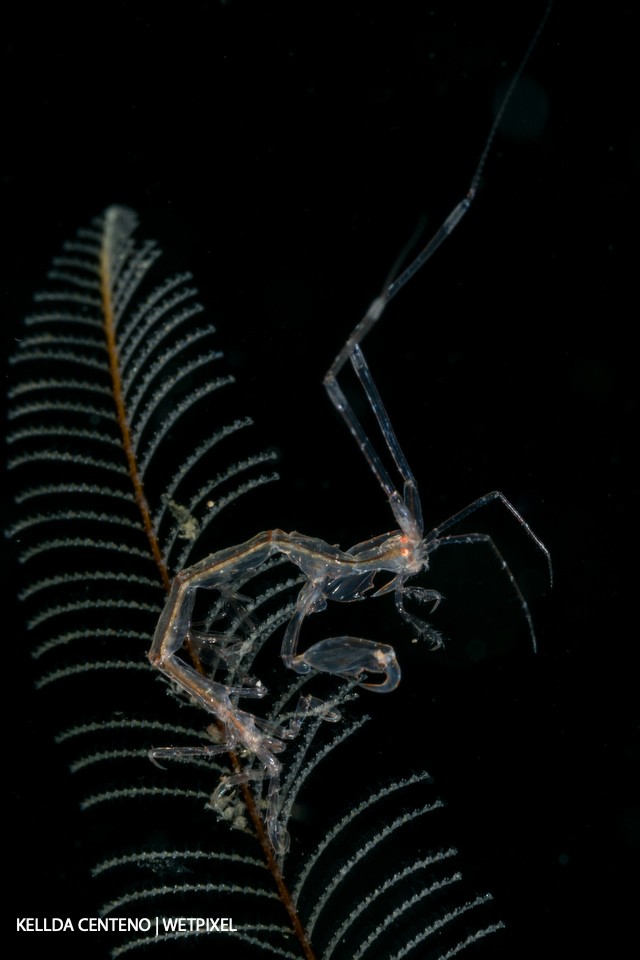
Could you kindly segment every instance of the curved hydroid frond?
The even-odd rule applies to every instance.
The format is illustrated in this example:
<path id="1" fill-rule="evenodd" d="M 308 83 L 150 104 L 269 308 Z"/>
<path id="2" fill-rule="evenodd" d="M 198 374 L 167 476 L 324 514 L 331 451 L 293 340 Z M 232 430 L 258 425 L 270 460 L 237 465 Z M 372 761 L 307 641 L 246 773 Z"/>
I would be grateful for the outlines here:
<path id="1" fill-rule="evenodd" d="M 486 897 L 464 889 L 454 847 L 442 840 L 442 805 L 426 772 L 410 770 L 389 782 L 374 763 L 364 764 L 354 781 L 347 772 L 371 742 L 370 726 L 352 685 L 325 678 L 324 701 L 344 716 L 337 726 L 326 723 L 319 709 L 285 751 L 276 815 L 292 840 L 283 868 L 293 892 L 288 893 L 275 857 L 265 859 L 256 838 L 266 800 L 265 783 L 213 807 L 211 799 L 227 760 L 190 756 L 161 770 L 147 759 L 150 748 L 197 747 L 216 733 L 199 707 L 171 689 L 149 666 L 146 656 L 170 580 L 179 569 L 230 542 L 224 518 L 274 481 L 274 452 L 252 449 L 251 425 L 188 271 L 164 272 L 158 245 L 136 239 L 137 216 L 125 207 L 111 207 L 71 241 L 54 261 L 47 290 L 38 296 L 12 360 L 10 463 L 17 503 L 10 527 L 24 579 L 21 593 L 44 711 L 72 773 L 83 824 L 78 826 L 92 861 L 97 916 L 232 917 L 237 931 L 224 941 L 237 957 L 380 958 L 421 955 L 421 944 L 442 960 L 472 946 L 500 928 Z M 224 683 L 243 685 L 249 677 L 263 678 L 274 694 L 263 720 L 282 723 L 292 716 L 309 680 L 285 672 L 279 657 L 279 632 L 293 614 L 301 576 L 280 557 L 233 586 L 237 593 L 210 597 L 200 614 L 202 670 L 219 671 Z M 111 944 L 112 954 L 211 956 L 211 939 L 165 929 L 157 936 L 119 934 Z M 253 758 L 240 755 L 234 762 L 250 767 Z"/>

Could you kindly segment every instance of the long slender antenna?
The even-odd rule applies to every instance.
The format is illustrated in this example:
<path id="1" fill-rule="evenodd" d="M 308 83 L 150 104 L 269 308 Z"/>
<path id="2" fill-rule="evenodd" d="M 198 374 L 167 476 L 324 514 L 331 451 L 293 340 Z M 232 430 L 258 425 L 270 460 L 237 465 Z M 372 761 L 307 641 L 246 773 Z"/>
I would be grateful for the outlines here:
<path id="1" fill-rule="evenodd" d="M 517 84 L 544 28 L 555 0 L 549 0 L 545 11 L 522 59 L 510 82 L 491 127 L 467 192 L 465 196 L 450 213 L 436 233 L 398 278 L 387 286 L 382 295 L 385 304 L 401 289 L 426 262 L 455 228 L 469 208 L 476 194 L 485 165 L 499 127 Z"/>
<path id="2" fill-rule="evenodd" d="M 385 284 L 382 294 L 374 300 L 367 312 L 357 325 L 337 355 L 325 377 L 325 383 L 334 380 L 346 362 L 350 359 L 356 345 L 361 343 L 371 329 L 376 324 L 389 300 L 396 295 L 399 291 L 430 258 L 440 245 L 453 231 L 469 208 L 476 194 L 486 161 L 493 144 L 497 131 L 519 80 L 544 28 L 555 0 L 549 0 L 543 15 L 520 63 L 510 82 L 490 129 L 466 195 L 454 208 L 434 235 L 397 279 Z"/>
<path id="3" fill-rule="evenodd" d="M 549 0 L 545 11 L 518 67 L 510 82 L 490 129 L 465 196 L 453 209 L 431 239 L 396 280 L 386 282 L 382 292 L 371 304 L 338 353 L 324 378 L 324 386 L 333 405 L 341 415 L 388 500 L 395 518 L 403 532 L 413 540 L 419 540 L 423 531 L 422 513 L 417 485 L 359 346 L 380 318 L 388 302 L 430 258 L 440 245 L 453 231 L 469 208 L 477 192 L 482 173 L 498 129 L 514 90 L 545 25 L 554 1 Z M 361 383 L 388 450 L 403 481 L 401 492 L 393 480 L 338 382 L 338 376 L 347 362 L 351 363 Z"/>

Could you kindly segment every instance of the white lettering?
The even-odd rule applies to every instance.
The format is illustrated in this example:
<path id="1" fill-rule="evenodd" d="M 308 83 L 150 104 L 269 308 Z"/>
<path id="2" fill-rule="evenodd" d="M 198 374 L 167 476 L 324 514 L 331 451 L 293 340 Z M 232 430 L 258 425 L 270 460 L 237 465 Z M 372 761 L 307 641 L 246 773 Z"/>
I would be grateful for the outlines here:
<path id="1" fill-rule="evenodd" d="M 73 932 L 74 928 L 73 924 L 70 918 L 63 918 L 54 917 L 50 918 L 17 918 L 17 932 L 65 932 L 69 931 Z"/>
<path id="2" fill-rule="evenodd" d="M 234 926 L 232 918 L 205 918 L 184 917 L 180 918 L 161 918 L 161 924 L 164 932 L 167 933 L 237 932 L 237 927 Z"/>
<path id="3" fill-rule="evenodd" d="M 90 933 L 113 932 L 127 933 L 136 932 L 149 932 L 154 924 L 157 936 L 161 928 L 164 933 L 193 933 L 238 932 L 232 918 L 201 918 L 191 917 L 157 918 L 153 920 L 149 918 L 109 917 L 84 917 L 79 919 L 74 929 L 74 922 L 69 918 L 52 917 L 48 918 L 18 917 L 16 921 L 17 932 L 72 932 L 76 929 L 81 932 Z"/>
<path id="4" fill-rule="evenodd" d="M 124 933 L 133 932 L 148 932 L 151 928 L 151 920 L 147 918 L 110 917 L 108 918 L 83 918 L 79 923 L 79 929 L 85 932 L 120 932 Z"/>

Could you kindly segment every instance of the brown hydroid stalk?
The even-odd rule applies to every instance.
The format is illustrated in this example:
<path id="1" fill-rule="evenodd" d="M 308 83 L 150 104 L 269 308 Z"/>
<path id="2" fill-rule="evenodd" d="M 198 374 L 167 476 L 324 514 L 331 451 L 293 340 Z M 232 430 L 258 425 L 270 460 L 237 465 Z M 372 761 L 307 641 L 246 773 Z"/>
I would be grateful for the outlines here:
<path id="1" fill-rule="evenodd" d="M 257 838 L 261 846 L 270 872 L 276 885 L 280 899 L 287 912 L 290 922 L 302 948 L 303 953 L 306 960 L 315 960 L 315 953 L 306 932 L 276 859 L 274 851 L 257 808 L 255 799 L 248 784 L 244 783 L 242 787 L 243 798 L 256 832 Z M 242 772 L 242 767 L 235 751 L 230 751 L 230 756 L 234 772 Z"/>
<path id="2" fill-rule="evenodd" d="M 165 590 L 169 591 L 171 580 L 156 535 L 133 447 L 124 401 L 116 341 L 111 282 L 111 259 L 108 239 L 106 231 L 101 248 L 99 272 L 105 334 L 111 377 L 113 395 L 116 407 L 117 418 L 121 431 L 123 448 L 127 459 L 128 468 L 133 487 L 135 501 L 140 512 L 145 533 Z"/>
<path id="3" fill-rule="evenodd" d="M 157 538 L 132 442 L 123 394 L 116 340 L 115 321 L 112 298 L 110 241 L 106 229 L 101 247 L 99 271 L 104 327 L 114 401 L 135 500 L 141 515 L 144 530 L 165 591 L 170 592 L 171 578 Z M 277 861 L 254 797 L 247 783 L 242 785 L 243 798 L 264 854 L 266 862 L 306 960 L 315 960 L 315 955 Z M 234 772 L 242 773 L 242 766 L 236 752 L 231 750 L 229 755 Z M 190 651 L 195 667 L 200 673 L 204 672 L 198 658 Z"/>

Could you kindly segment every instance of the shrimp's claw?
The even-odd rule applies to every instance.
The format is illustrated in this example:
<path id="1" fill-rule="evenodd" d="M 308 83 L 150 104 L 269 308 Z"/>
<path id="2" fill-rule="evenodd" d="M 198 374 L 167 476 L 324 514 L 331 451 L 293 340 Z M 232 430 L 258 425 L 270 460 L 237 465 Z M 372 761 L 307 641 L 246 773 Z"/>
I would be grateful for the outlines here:
<path id="1" fill-rule="evenodd" d="M 401 678 L 401 671 L 393 646 L 351 636 L 327 638 L 292 659 L 291 666 L 299 672 L 305 672 L 310 669 L 359 681 L 359 685 L 380 693 L 390 692 L 398 686 Z M 370 683 L 359 679 L 364 673 L 384 674 L 385 679 L 379 683 Z"/>

